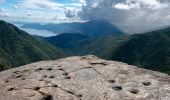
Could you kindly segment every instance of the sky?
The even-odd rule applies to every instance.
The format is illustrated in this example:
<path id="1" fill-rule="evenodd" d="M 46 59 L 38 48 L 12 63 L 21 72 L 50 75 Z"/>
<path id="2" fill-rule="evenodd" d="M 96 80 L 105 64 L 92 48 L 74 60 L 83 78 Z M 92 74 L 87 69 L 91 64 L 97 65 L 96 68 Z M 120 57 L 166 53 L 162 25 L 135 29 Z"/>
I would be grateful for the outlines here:
<path id="1" fill-rule="evenodd" d="M 119 27 L 128 33 L 138 33 L 167 26 L 170 25 L 170 0 L 0 0 L 0 19 L 8 21 L 18 21 L 39 22 L 57 22 L 55 23 L 62 22 L 70 22 L 79 21 L 79 22 L 91 20 L 106 20 Z"/>

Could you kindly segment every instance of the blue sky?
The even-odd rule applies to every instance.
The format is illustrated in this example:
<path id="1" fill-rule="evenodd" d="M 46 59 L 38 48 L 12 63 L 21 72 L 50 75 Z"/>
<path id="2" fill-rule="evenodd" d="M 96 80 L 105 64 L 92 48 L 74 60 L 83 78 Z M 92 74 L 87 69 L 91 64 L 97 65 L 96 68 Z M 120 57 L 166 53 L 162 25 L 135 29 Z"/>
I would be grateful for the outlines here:
<path id="1" fill-rule="evenodd" d="M 0 0 L 0 19 L 2 20 L 11 21 L 19 21 L 40 22 L 56 22 L 54 23 L 63 22 L 83 21 L 92 20 L 98 20 L 102 19 L 106 20 L 122 29 L 126 32 L 131 33 L 137 33 L 161 27 L 169 26 L 170 24 L 170 0 Z"/>
<path id="2" fill-rule="evenodd" d="M 77 12 L 81 10 L 81 6 L 86 3 L 82 0 L 0 0 L 0 9 L 1 13 L 0 14 L 0 18 L 6 20 L 23 21 L 45 21 L 49 22 L 65 21 L 71 21 L 69 20 L 71 19 L 66 16 L 67 15 L 66 13 L 70 11 L 70 15 L 67 16 L 74 16 L 71 20 L 81 20 L 78 18 L 74 15 L 74 12 Z"/>

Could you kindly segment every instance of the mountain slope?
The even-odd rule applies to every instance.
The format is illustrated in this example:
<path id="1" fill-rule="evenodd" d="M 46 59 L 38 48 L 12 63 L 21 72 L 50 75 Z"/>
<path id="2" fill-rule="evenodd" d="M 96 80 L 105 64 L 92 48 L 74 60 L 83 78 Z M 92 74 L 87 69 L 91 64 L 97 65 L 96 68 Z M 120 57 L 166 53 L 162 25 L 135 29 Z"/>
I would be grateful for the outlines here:
<path id="1" fill-rule="evenodd" d="M 62 52 L 58 49 L 50 44 L 44 42 L 36 39 L 25 32 L 19 29 L 11 24 L 7 23 L 3 21 L 0 21 L 0 70 L 4 70 L 4 69 L 18 66 L 42 60 L 55 59 L 60 58 L 61 55 L 62 57 Z"/>
<path id="2" fill-rule="evenodd" d="M 130 40 L 116 51 L 114 53 L 111 58 L 111 59 L 124 62 L 130 64 L 153 70 L 159 71 L 170 74 L 170 36 L 170 28 L 167 28 L 167 29 L 156 31 L 151 32 L 143 34 L 137 35 L 132 36 L 131 40 Z"/>
<path id="3" fill-rule="evenodd" d="M 55 36 L 45 38 L 45 40 L 52 44 L 57 46 L 61 48 L 65 48 L 68 49 L 68 46 L 71 44 L 73 44 L 77 42 L 78 41 L 80 41 L 88 38 L 88 37 L 78 33 L 65 33 L 63 34 L 62 34 Z"/>
<path id="4" fill-rule="evenodd" d="M 46 40 L 52 44 L 63 49 L 65 49 L 63 50 L 69 54 L 70 52 L 71 54 L 69 55 L 84 55 L 93 54 L 97 56 L 103 58 L 108 59 L 113 55 L 111 55 L 119 46 L 123 44 L 130 39 L 130 36 L 128 35 L 120 36 L 110 35 L 94 37 L 83 37 L 85 36 L 81 35 L 82 38 L 80 38 L 80 35 L 76 34 L 63 34 L 53 37 L 47 37 Z M 62 43 L 60 40 L 61 38 L 63 41 Z M 69 38 L 70 37 L 72 38 Z"/>
<path id="5" fill-rule="evenodd" d="M 51 31 L 55 33 L 61 34 L 62 33 L 80 33 L 87 36 L 98 36 L 111 34 L 118 35 L 123 35 L 124 33 L 124 32 L 115 26 L 108 22 L 103 20 L 96 20 L 94 21 L 90 21 L 82 23 L 77 22 L 69 23 L 53 24 L 49 24 L 43 25 L 34 23 L 32 24 L 26 24 L 21 27 L 24 28 L 29 28 L 41 30 L 46 30 Z"/>
<path id="6" fill-rule="evenodd" d="M 61 34 L 56 36 L 48 37 L 44 38 L 44 40 L 58 47 L 62 48 L 65 53 L 69 56 L 70 55 L 76 55 L 74 51 L 73 52 L 73 48 L 75 48 L 76 44 L 78 41 L 82 41 L 87 39 L 90 38 L 86 36 L 78 33 L 63 33 L 65 34 Z"/>

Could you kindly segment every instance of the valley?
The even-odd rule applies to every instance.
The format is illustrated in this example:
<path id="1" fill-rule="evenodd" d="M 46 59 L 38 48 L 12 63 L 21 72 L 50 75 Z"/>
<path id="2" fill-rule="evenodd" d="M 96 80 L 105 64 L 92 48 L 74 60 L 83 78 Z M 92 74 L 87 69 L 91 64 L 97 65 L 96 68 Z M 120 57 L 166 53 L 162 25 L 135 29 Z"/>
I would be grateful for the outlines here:
<path id="1" fill-rule="evenodd" d="M 80 33 L 64 33 L 54 36 L 49 37 L 35 36 L 28 35 L 27 33 L 19 29 L 14 26 L 3 21 L 1 21 L 1 33 L 3 37 L 1 40 L 1 50 L 0 48 L 1 57 L 1 70 L 11 68 L 7 66 L 14 66 L 14 67 L 33 62 L 42 60 L 55 59 L 71 56 L 79 56 L 92 54 L 104 59 L 118 61 L 126 63 L 150 70 L 162 72 L 170 75 L 170 47 L 170 28 L 167 28 L 146 33 L 130 35 L 126 34 L 105 34 L 105 32 L 97 36 L 95 35 L 87 35 Z"/>

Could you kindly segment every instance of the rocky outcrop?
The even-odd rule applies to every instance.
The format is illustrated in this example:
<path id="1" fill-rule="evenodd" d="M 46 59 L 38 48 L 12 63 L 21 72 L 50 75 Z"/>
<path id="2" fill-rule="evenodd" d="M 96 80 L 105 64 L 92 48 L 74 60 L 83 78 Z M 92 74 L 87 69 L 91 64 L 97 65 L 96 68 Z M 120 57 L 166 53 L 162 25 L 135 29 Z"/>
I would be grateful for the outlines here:
<path id="1" fill-rule="evenodd" d="M 170 78 L 168 75 L 139 68 L 122 63 L 113 61 L 108 61 L 98 58 L 94 56 L 90 55 L 91 56 L 75 57 L 71 57 L 58 60 L 54 61 L 44 61 L 31 64 L 27 65 L 17 68 L 8 70 L 0 73 L 0 100 L 169 100 L 170 96 Z"/>

